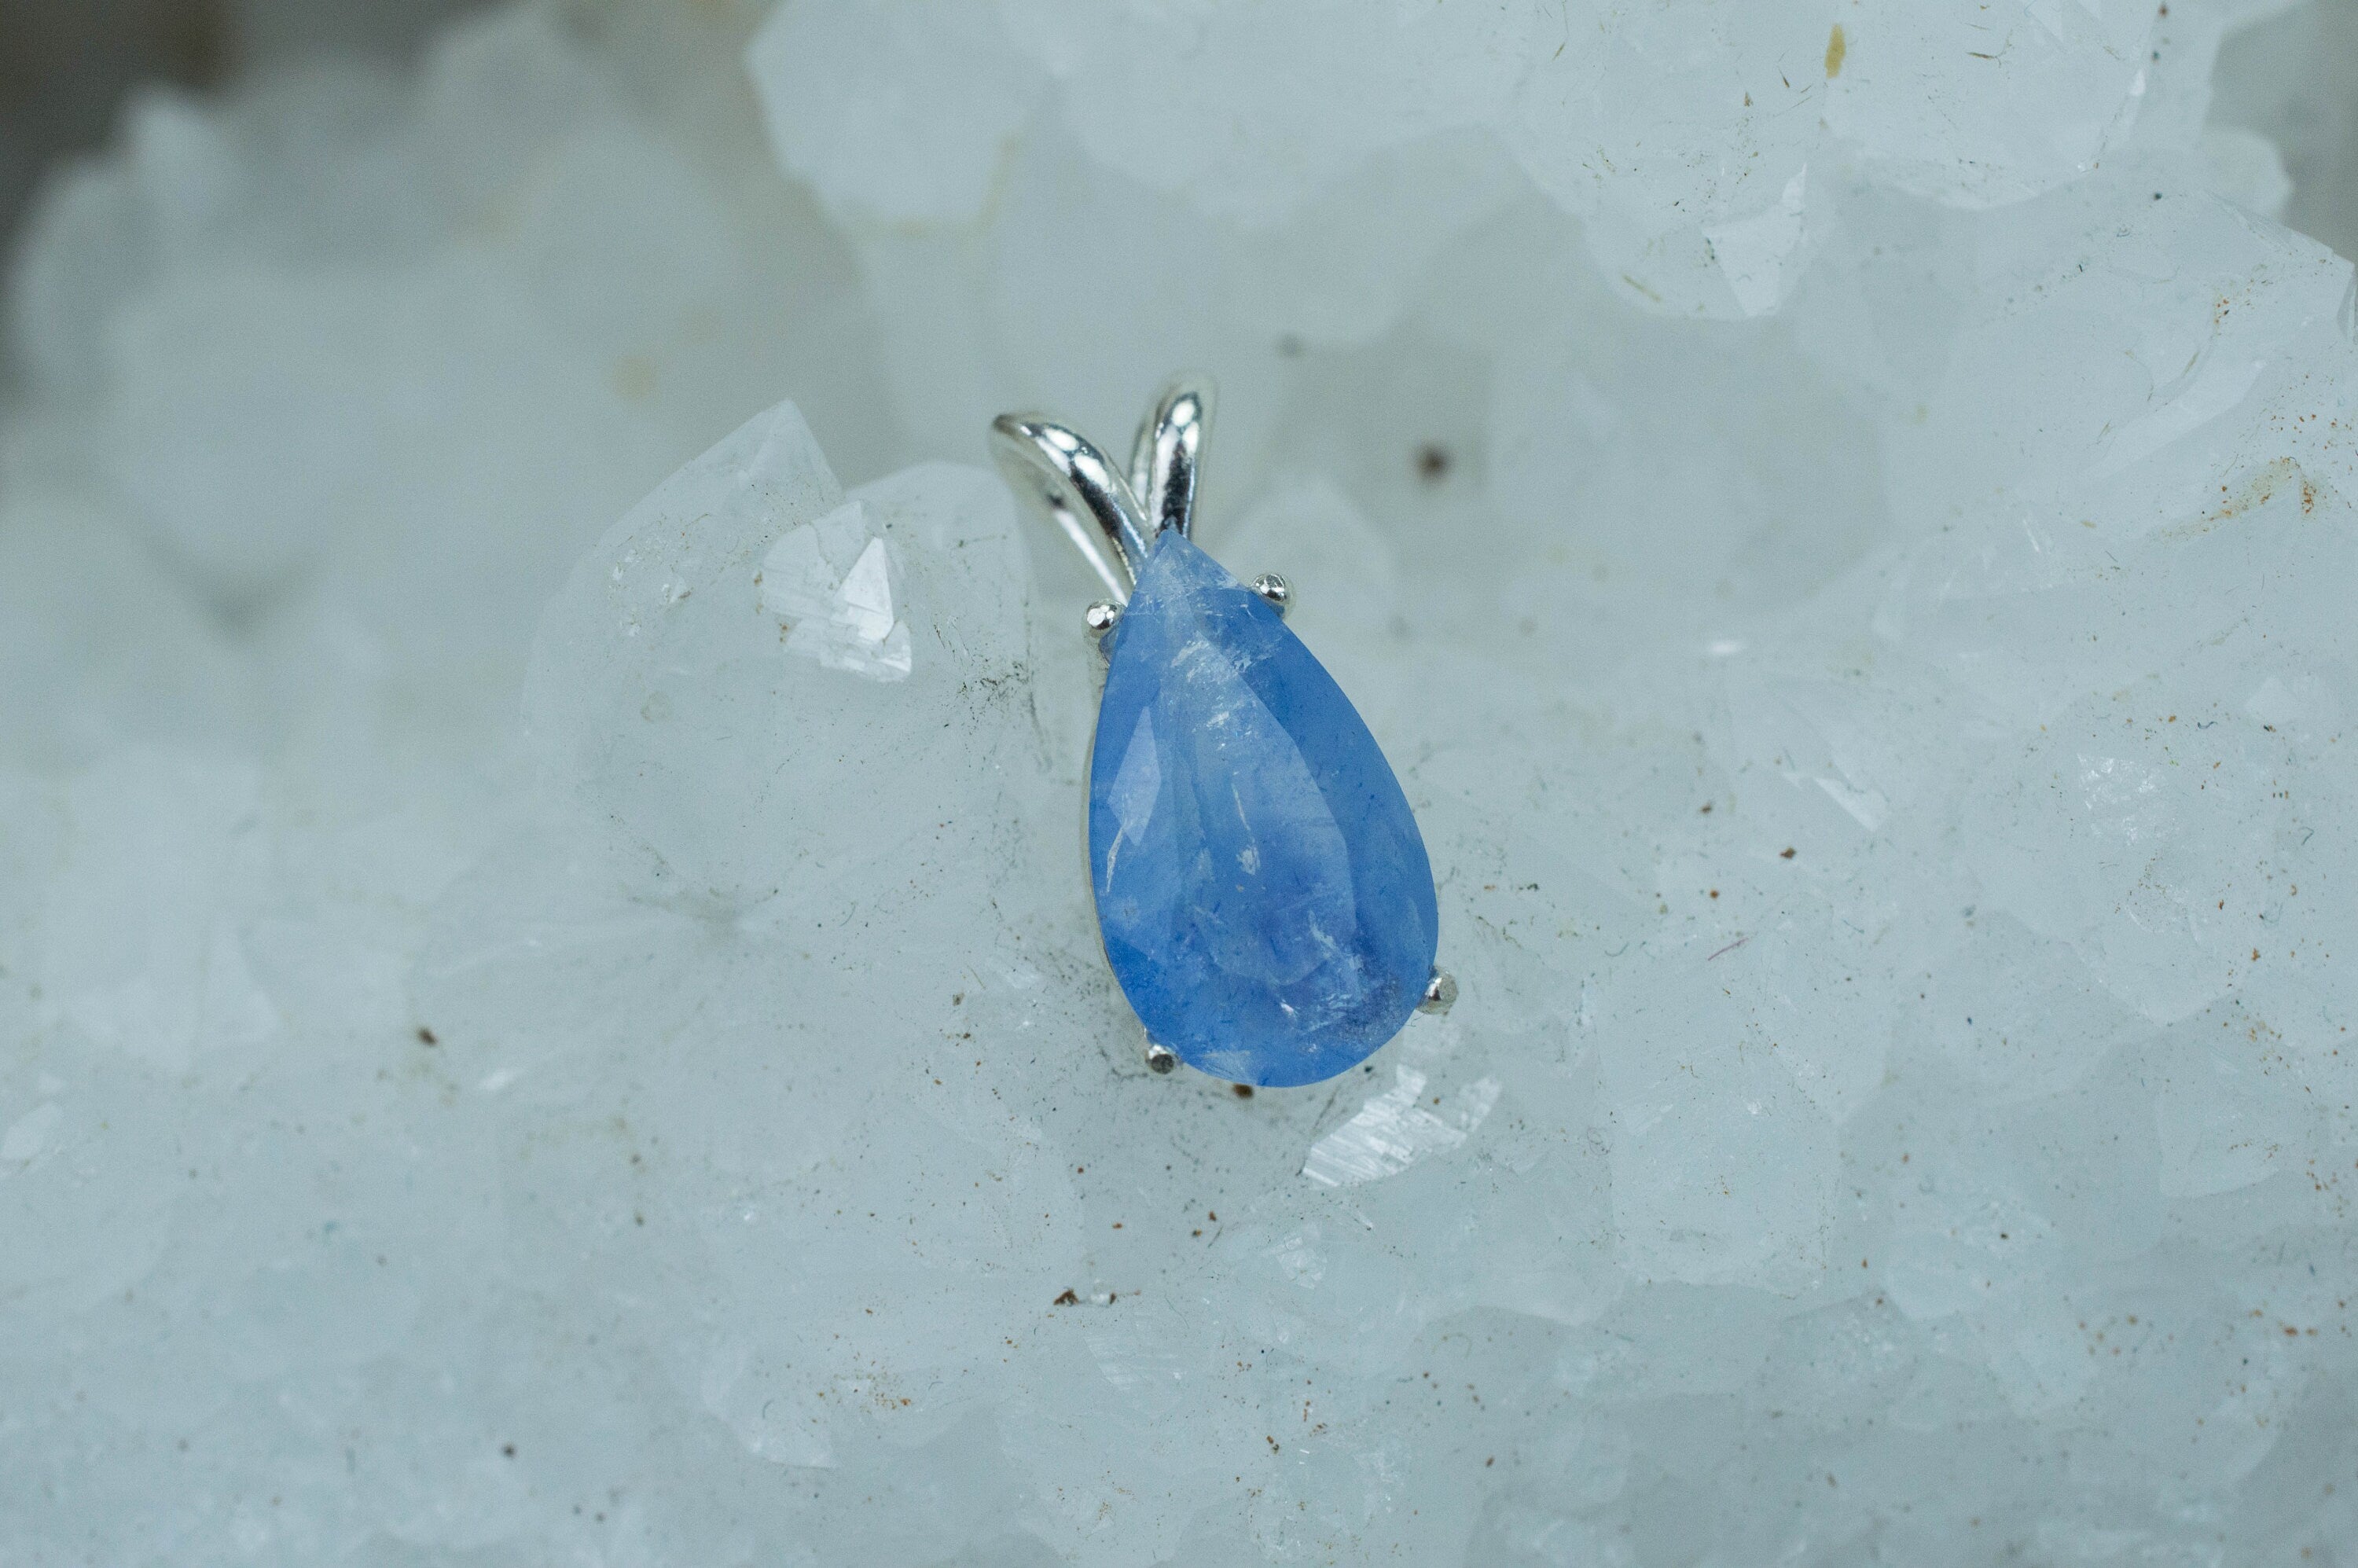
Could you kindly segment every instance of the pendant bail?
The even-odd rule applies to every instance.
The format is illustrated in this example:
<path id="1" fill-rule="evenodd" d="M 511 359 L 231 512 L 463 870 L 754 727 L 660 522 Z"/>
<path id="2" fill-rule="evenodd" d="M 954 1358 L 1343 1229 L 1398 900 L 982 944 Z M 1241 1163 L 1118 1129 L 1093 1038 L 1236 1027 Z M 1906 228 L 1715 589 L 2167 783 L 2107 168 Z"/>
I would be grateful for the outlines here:
<path id="1" fill-rule="evenodd" d="M 1208 376 L 1184 373 L 1168 382 L 1139 431 L 1128 476 L 1118 471 L 1099 449 L 1066 426 L 1034 414 L 1007 414 L 992 421 L 990 442 L 994 460 L 1015 493 L 1060 527 L 1119 603 L 1125 603 L 1157 535 L 1167 527 L 1190 535 L 1204 441 L 1207 434 L 1216 395 Z"/>
<path id="2" fill-rule="evenodd" d="M 1131 482 L 1153 535 L 1174 527 L 1184 536 L 1191 536 L 1202 454 L 1214 412 L 1216 393 L 1210 378 L 1198 373 L 1182 373 L 1168 381 L 1135 437 L 1131 464 Z"/>

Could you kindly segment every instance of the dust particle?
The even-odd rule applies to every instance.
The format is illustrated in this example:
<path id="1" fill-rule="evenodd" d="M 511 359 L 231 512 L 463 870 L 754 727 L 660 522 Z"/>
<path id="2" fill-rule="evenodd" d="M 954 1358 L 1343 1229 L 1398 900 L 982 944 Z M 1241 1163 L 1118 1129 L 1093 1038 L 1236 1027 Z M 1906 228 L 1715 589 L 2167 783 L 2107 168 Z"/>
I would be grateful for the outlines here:
<path id="1" fill-rule="evenodd" d="M 657 370 L 654 361 L 645 355 L 629 354 L 617 361 L 611 369 L 611 381 L 615 391 L 627 401 L 643 402 L 652 397 L 656 390 Z"/>
<path id="2" fill-rule="evenodd" d="M 1844 29 L 1838 22 L 1832 28 L 1824 58 L 1825 77 L 1830 81 L 1839 76 L 1846 55 L 1846 42 Z"/>

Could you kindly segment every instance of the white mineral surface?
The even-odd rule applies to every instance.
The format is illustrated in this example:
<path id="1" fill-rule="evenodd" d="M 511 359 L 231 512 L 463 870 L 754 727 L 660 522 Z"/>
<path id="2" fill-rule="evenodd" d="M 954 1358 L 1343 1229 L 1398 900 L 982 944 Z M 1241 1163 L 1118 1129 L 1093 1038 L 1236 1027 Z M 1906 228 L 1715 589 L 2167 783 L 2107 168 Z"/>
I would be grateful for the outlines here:
<path id="1" fill-rule="evenodd" d="M 2358 243 L 2358 10 L 2231 0 L 1164 1 L 585 0 L 484 13 L 403 73 L 331 64 L 133 104 L 103 156 L 52 173 L 12 262 L 0 447 L 0 1561 L 12 1565 L 1148 1565 L 2350 1564 L 2358 1514 L 2358 356 L 2347 245 Z M 1222 383 L 1199 537 L 1234 569 L 1287 574 L 1298 628 L 1366 712 L 1422 819 L 1461 1000 L 1336 1084 L 1243 1097 L 1202 1076 L 1152 1076 L 1096 943 L 1076 828 L 1091 696 L 1084 574 L 980 465 L 990 416 L 1033 406 L 1120 440 L 1164 374 L 1187 365 Z"/>

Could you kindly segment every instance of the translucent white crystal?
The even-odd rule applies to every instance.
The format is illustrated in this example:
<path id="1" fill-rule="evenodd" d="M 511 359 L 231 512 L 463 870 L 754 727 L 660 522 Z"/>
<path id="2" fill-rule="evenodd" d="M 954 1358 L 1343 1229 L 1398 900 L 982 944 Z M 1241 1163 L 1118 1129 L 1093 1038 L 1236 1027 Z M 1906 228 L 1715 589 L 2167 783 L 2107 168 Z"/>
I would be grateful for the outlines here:
<path id="1" fill-rule="evenodd" d="M 911 670 L 911 633 L 895 611 L 894 572 L 882 537 L 870 534 L 862 507 L 852 502 L 822 518 L 781 535 L 763 558 L 759 579 L 762 609 L 782 619 L 787 648 L 828 666 L 886 680 L 905 677 Z M 852 557 L 839 571 L 829 560 L 829 555 Z"/>
<path id="2" fill-rule="evenodd" d="M 8 1563 L 1562 1563 L 2332 1562 L 2358 1534 L 2350 1468 L 2358 1119 L 2353 1013 L 2358 398 L 2349 8 L 2232 2 L 1614 6 L 871 0 L 640 7 L 501 9 L 449 30 L 413 70 L 327 64 L 132 104 L 110 149 L 50 178 L 11 265 L 0 492 L 0 1554 Z M 990 416 L 1038 406 L 1118 448 L 1161 377 L 1186 364 L 1221 380 L 1197 540 L 1234 572 L 1286 575 L 1293 625 L 1364 712 L 1419 813 L 1459 1000 L 1321 1092 L 1151 1074 L 1092 929 L 1077 828 L 1098 661 L 1079 618 L 1096 589 L 980 464 Z"/>
<path id="3" fill-rule="evenodd" d="M 1495 1080 L 1484 1078 L 1462 1091 L 1445 1115 L 1425 1109 L 1420 1102 L 1428 1081 L 1424 1074 L 1402 1068 L 1393 1087 L 1367 1100 L 1350 1120 L 1313 1145 L 1303 1164 L 1303 1175 L 1331 1187 L 1373 1181 L 1403 1170 L 1424 1155 L 1460 1147 L 1495 1106 L 1500 1088 Z"/>

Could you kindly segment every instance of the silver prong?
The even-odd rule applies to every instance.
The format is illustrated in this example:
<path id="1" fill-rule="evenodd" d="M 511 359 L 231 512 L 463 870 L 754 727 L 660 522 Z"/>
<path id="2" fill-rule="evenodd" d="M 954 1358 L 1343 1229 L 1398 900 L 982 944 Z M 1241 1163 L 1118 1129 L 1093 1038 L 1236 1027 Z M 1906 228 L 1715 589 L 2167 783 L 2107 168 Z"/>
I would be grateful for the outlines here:
<path id="1" fill-rule="evenodd" d="M 1102 639 L 1116 625 L 1123 611 L 1123 605 L 1110 600 L 1101 600 L 1090 604 L 1086 610 L 1084 619 L 1087 631 L 1093 639 Z"/>
<path id="2" fill-rule="evenodd" d="M 1167 1047 L 1150 1039 L 1147 1043 L 1144 1054 L 1146 1064 L 1150 1070 L 1158 1075 L 1167 1075 L 1174 1071 L 1178 1063 L 1175 1054 Z"/>
<path id="3" fill-rule="evenodd" d="M 1190 534 L 1198 485 L 1202 450 L 1215 406 L 1214 386 L 1208 376 L 1184 372 L 1167 383 L 1140 428 L 1134 443 L 1130 477 L 1132 491 L 1143 512 L 1149 542 L 1163 530 L 1174 528 L 1184 536 Z"/>
<path id="4" fill-rule="evenodd" d="M 990 445 L 995 461 L 1019 498 L 1034 503 L 1055 520 L 1088 561 L 1118 601 L 1125 602 L 1151 546 L 1152 533 L 1129 482 L 1095 447 L 1069 428 L 1037 416 L 1009 414 L 993 421 Z"/>
<path id="5" fill-rule="evenodd" d="M 1290 585 L 1285 579 L 1275 573 L 1265 572 L 1254 577 L 1249 585 L 1252 590 L 1279 611 L 1282 617 L 1290 607 L 1292 593 Z"/>
<path id="6" fill-rule="evenodd" d="M 1447 1013 L 1457 999 L 1458 988 L 1454 977 L 1435 966 L 1424 989 L 1418 1009 L 1421 1012 L 1438 1015 Z"/>

